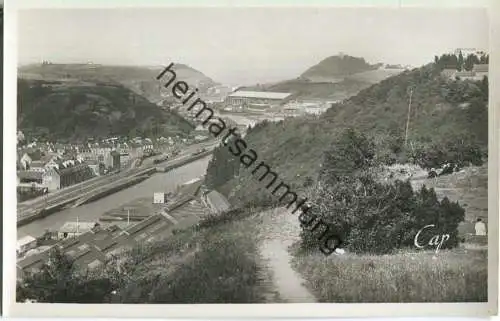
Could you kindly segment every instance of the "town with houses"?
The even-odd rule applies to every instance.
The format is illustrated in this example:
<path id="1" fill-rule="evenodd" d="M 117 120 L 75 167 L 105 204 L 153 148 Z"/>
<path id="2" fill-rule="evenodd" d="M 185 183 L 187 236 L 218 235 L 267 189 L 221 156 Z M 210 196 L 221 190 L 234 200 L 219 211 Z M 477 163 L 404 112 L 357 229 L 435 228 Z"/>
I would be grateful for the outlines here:
<path id="1" fill-rule="evenodd" d="M 202 125 L 200 120 L 195 118 L 196 110 L 188 111 L 169 97 L 157 105 L 178 112 L 196 127 L 190 138 L 168 137 L 160 137 L 156 139 L 137 137 L 128 141 L 124 138 L 113 137 L 92 143 L 82 144 L 73 144 L 34 142 L 19 145 L 17 152 L 17 187 L 19 202 L 28 201 L 32 198 L 39 198 L 98 177 L 115 175 L 121 171 L 139 166 L 142 160 L 158 155 L 164 155 L 164 159 L 175 155 L 184 147 L 209 140 L 206 129 Z M 71 254 L 81 266 L 92 267 L 103 263 L 112 255 L 131 248 L 141 240 L 152 241 L 161 238 L 163 230 L 181 222 L 187 217 L 186 213 L 196 213 L 194 221 L 199 220 L 205 213 L 215 213 L 227 210 L 230 206 L 224 196 L 216 191 L 200 191 L 203 181 L 203 176 L 181 186 L 175 194 L 155 193 L 152 203 L 162 206 L 155 209 L 159 214 L 132 217 L 122 211 L 118 218 L 127 221 L 127 225 L 110 223 L 114 219 L 104 218 L 99 221 L 68 221 L 56 231 L 47 231 L 41 238 L 28 235 L 18 240 L 18 267 L 20 271 L 37 269 L 48 256 L 47 249 L 55 244 L 65 252 Z M 217 86 L 208 90 L 215 98 L 207 99 L 208 104 L 228 123 L 236 124 L 244 134 L 245 130 L 262 120 L 279 121 L 287 117 L 295 117 L 307 115 L 319 116 L 333 104 L 343 103 L 341 100 L 311 99 L 299 99 L 293 93 L 243 90 L 221 86 Z M 488 64 L 474 64 L 470 71 L 459 71 L 455 68 L 442 70 L 442 75 L 451 79 L 472 80 L 480 80 L 488 76 Z M 19 131 L 18 140 L 22 141 L 23 133 Z M 391 66 L 380 66 L 383 70 Z"/>
<path id="2" fill-rule="evenodd" d="M 52 250 L 56 250 L 70 258 L 79 273 L 102 269 L 113 260 L 125 260 L 129 258 L 124 254 L 145 246 L 153 246 L 203 222 L 219 224 L 218 219 L 231 211 L 260 210 L 267 206 L 266 200 L 251 202 L 234 204 L 230 199 L 245 199 L 245 186 L 241 186 L 239 171 L 232 172 L 230 179 L 223 173 L 225 164 L 220 152 L 221 138 L 212 137 L 196 109 L 190 110 L 168 90 L 158 91 L 154 100 L 146 90 L 138 93 L 136 88 L 153 81 L 151 88 L 162 87 L 151 74 L 151 79 L 137 79 L 109 84 L 74 84 L 82 81 L 71 72 L 85 78 L 103 72 L 107 82 L 106 66 L 91 62 L 62 67 L 63 74 L 56 73 L 58 65 L 44 59 L 41 64 L 36 64 L 31 73 L 23 71 L 23 80 L 34 78 L 56 92 L 75 87 L 124 86 L 129 96 L 124 101 L 134 108 L 138 99 L 135 94 L 142 95 L 155 110 L 159 109 L 173 118 L 178 116 L 192 127 L 187 133 L 144 137 L 117 136 L 86 138 L 76 142 L 68 140 L 53 141 L 31 136 L 28 142 L 21 128 L 17 133 L 17 222 L 18 234 L 16 252 L 17 284 L 44 270 L 51 261 Z M 301 76 L 275 84 L 248 86 L 229 86 L 202 79 L 188 85 L 203 89 L 200 95 L 216 116 L 224 120 L 227 126 L 237 127 L 243 139 L 258 124 L 265 123 L 263 131 L 283 125 L 279 132 L 290 136 L 285 143 L 302 141 L 290 127 L 285 130 L 285 121 L 303 123 L 304 141 L 308 141 L 324 155 L 326 147 L 315 141 L 318 131 L 307 126 L 323 122 L 322 116 L 333 106 L 340 108 L 356 105 L 350 99 L 363 90 L 375 86 L 385 79 L 409 74 L 418 69 L 409 65 L 369 64 L 362 58 L 346 56 L 342 52 L 319 63 L 326 70 L 324 62 L 333 57 L 334 64 L 362 62 L 364 70 L 333 77 L 323 75 Z M 435 59 L 436 76 L 445 82 L 487 82 L 489 64 L 486 52 L 461 48 Z M 443 175 L 466 172 L 450 161 L 425 170 L 414 164 L 397 164 L 395 159 L 384 182 L 395 179 L 394 172 L 408 180 L 417 172 L 421 183 L 427 179 L 435 183 Z M 287 239 L 274 248 L 272 241 L 267 249 L 258 248 L 260 254 L 271 261 L 283 253 L 278 265 L 284 264 L 291 274 L 291 242 Z M 282 160 L 284 170 L 304 188 L 312 188 L 314 175 L 307 171 L 310 164 L 296 164 Z M 486 237 L 485 212 L 482 207 L 479 217 L 469 218 L 467 238 Z M 84 100 L 98 95 L 93 92 L 81 95 L 85 102 L 71 107 L 78 111 L 92 108 L 92 115 L 99 114 L 99 107 L 107 104 L 88 103 Z M 289 220 L 277 223 L 264 216 L 258 218 L 259 222 L 269 221 L 276 229 L 270 237 L 274 237 L 290 226 Z M 223 167 L 213 171 L 227 179 L 216 187 L 208 185 L 209 171 L 217 165 Z M 407 122 L 399 124 L 408 135 L 413 89 L 409 93 Z M 254 146 L 258 151 L 280 149 L 272 145 L 284 137 L 269 137 L 270 146 Z M 379 261 L 374 260 L 357 264 L 371 271 Z M 406 113 L 407 96 L 394 94 L 395 100 L 400 99 Z M 307 302 L 316 302 L 306 289 L 298 299 L 309 298 Z M 109 118 L 125 116 L 126 112 L 114 111 Z M 251 268 L 258 263 L 244 261 L 242 266 Z M 277 153 L 266 155 L 278 164 L 278 158 Z M 338 248 L 332 256 L 345 254 L 346 250 Z M 404 146 L 392 154 L 402 153 L 407 143 L 405 135 Z M 268 167 L 262 178 L 275 173 Z M 181 251 L 181 256 L 189 252 L 186 245 Z M 237 186 L 238 195 L 228 188 Z M 41 70 L 47 72 L 46 78 L 40 77 Z M 390 104 L 383 101 L 385 110 L 389 110 Z M 471 233 L 476 219 L 476 234 Z M 245 233 L 259 234 L 249 228 Z M 462 110 L 471 104 L 461 103 Z M 200 251 L 199 243 L 193 253 Z M 327 121 L 321 124 L 328 129 Z M 354 89 L 343 89 L 352 85 Z"/>

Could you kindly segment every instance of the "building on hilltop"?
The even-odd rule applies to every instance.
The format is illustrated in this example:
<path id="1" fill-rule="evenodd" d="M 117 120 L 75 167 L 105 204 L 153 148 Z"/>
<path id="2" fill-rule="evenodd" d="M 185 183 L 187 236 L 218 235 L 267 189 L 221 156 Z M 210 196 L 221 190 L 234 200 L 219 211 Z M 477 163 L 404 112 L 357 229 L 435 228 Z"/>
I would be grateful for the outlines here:
<path id="1" fill-rule="evenodd" d="M 441 71 L 441 75 L 445 77 L 453 80 L 457 79 L 464 80 L 470 80 L 479 81 L 483 79 L 484 77 L 488 77 L 488 73 L 489 65 L 487 64 L 474 64 L 472 71 L 459 71 L 453 68 L 446 68 Z"/>
<path id="2" fill-rule="evenodd" d="M 475 73 L 475 76 L 480 78 L 481 79 L 484 77 L 488 77 L 489 64 L 475 64 L 473 67 L 472 71 Z"/>

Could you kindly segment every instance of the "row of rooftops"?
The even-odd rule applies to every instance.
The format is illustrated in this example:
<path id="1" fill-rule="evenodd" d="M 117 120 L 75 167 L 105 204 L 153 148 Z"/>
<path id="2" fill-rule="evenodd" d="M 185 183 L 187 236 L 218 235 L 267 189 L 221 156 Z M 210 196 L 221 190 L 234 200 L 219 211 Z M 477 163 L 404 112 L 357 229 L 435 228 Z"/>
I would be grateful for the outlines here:
<path id="1" fill-rule="evenodd" d="M 79 153 L 90 152 L 94 150 L 106 149 L 111 150 L 127 150 L 141 148 L 153 148 L 154 144 L 150 141 L 139 142 L 133 141 L 128 142 L 114 143 L 76 144 L 38 144 L 35 146 L 18 148 L 18 154 L 22 154 L 26 153 L 31 156 L 41 152 L 47 151 L 52 152 L 62 152 L 70 154 L 73 153 Z"/>
<path id="2" fill-rule="evenodd" d="M 89 168 L 89 164 L 85 162 L 81 161 L 75 161 L 74 165 L 65 165 L 67 166 L 62 165 L 51 167 L 54 172 L 60 176 L 72 175 L 79 172 L 87 171 Z M 19 179 L 34 180 L 41 180 L 46 172 L 45 171 L 29 170 L 24 170 L 16 172 Z"/>
<path id="3" fill-rule="evenodd" d="M 92 268 L 105 263 L 112 256 L 131 249 L 141 244 L 159 241 L 171 235 L 170 231 L 174 227 L 176 222 L 171 218 L 181 213 L 199 215 L 208 213 L 207 208 L 200 201 L 195 198 L 203 182 L 202 178 L 194 181 L 183 184 L 178 191 L 179 196 L 172 201 L 182 205 L 168 209 L 168 214 L 158 213 L 124 229 L 114 225 L 107 228 L 102 228 L 94 223 L 84 222 L 78 222 L 80 230 L 91 229 L 77 237 L 69 238 L 59 242 L 54 246 L 58 248 L 64 253 L 71 256 L 79 267 L 83 268 L 88 267 Z M 39 268 L 48 261 L 50 250 L 25 257 L 17 262 L 18 272 Z M 65 224 L 58 233 L 72 233 L 77 231 L 76 223 L 72 222 Z"/>
<path id="4" fill-rule="evenodd" d="M 105 264 L 111 256 L 132 249 L 142 243 L 160 240 L 168 235 L 166 230 L 174 226 L 174 223 L 162 214 L 155 214 L 132 226 L 122 230 L 116 225 L 106 228 L 95 227 L 91 230 L 76 237 L 68 238 L 59 242 L 54 246 L 64 253 L 72 257 L 80 268 L 93 267 L 101 264 Z M 50 253 L 50 249 L 43 252 L 34 254 L 26 257 L 18 261 L 17 265 L 19 272 L 34 269 L 38 269 L 48 260 Z"/>

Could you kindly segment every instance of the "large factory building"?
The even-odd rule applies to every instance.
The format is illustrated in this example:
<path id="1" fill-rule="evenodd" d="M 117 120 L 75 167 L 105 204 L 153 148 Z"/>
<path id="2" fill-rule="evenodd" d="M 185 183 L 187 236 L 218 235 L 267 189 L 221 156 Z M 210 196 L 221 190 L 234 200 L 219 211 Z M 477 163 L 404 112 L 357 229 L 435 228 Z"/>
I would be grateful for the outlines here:
<path id="1" fill-rule="evenodd" d="M 267 92 L 247 91 L 236 91 L 227 96 L 225 101 L 225 105 L 235 107 L 242 107 L 250 109 L 256 109 L 261 110 L 277 106 L 284 104 L 291 95 L 290 93 Z"/>

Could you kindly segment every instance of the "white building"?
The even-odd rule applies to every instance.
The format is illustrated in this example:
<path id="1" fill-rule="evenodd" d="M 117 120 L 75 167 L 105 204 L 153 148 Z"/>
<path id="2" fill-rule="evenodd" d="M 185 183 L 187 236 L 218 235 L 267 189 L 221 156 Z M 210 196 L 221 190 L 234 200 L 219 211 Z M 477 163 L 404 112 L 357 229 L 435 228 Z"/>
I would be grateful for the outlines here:
<path id="1" fill-rule="evenodd" d="M 37 243 L 36 238 L 33 237 L 29 235 L 27 235 L 17 241 L 16 252 L 19 257 L 31 249 L 35 248 Z"/>
<path id="2" fill-rule="evenodd" d="M 162 192 L 158 192 L 153 194 L 153 203 L 156 204 L 162 204 L 166 203 L 166 194 Z"/>
<path id="3" fill-rule="evenodd" d="M 90 231 L 94 228 L 98 226 L 99 224 L 95 222 L 80 222 L 77 220 L 76 222 L 72 221 L 71 222 L 67 222 L 59 229 L 58 234 L 58 238 L 61 239 L 76 237 L 82 234 Z"/>

